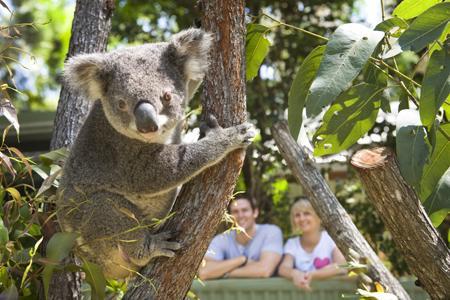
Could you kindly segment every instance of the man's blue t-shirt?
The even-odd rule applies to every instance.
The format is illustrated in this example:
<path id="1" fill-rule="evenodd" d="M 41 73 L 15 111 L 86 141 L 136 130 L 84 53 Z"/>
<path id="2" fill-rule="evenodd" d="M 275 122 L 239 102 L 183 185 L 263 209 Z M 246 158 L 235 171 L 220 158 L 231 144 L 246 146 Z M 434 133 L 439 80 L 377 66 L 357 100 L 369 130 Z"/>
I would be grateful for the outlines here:
<path id="1" fill-rule="evenodd" d="M 226 260 L 243 255 L 252 260 L 258 261 L 260 258 L 261 252 L 265 251 L 279 253 L 281 256 L 283 252 L 283 240 L 282 233 L 278 226 L 270 224 L 256 224 L 256 232 L 253 238 L 244 246 L 236 242 L 236 232 L 235 230 L 223 233 L 214 237 L 206 253 L 206 257 L 217 260 Z"/>

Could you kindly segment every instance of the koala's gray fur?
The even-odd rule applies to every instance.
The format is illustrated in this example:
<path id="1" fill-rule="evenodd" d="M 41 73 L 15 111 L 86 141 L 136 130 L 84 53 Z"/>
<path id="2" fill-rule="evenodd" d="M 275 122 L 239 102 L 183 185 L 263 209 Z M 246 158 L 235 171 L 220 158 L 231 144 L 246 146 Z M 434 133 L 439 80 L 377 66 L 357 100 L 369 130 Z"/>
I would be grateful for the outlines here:
<path id="1" fill-rule="evenodd" d="M 81 256 L 101 266 L 106 276 L 110 278 L 124 278 L 156 256 L 173 256 L 180 244 L 170 240 L 173 234 L 165 232 L 157 233 L 152 225 L 154 220 L 166 217 L 173 204 L 178 187 L 212 165 L 216 164 L 230 151 L 247 146 L 254 135 L 253 127 L 248 123 L 224 129 L 218 126 L 214 118 L 209 118 L 205 137 L 192 144 L 179 144 L 185 107 L 204 77 L 208 64 L 208 53 L 212 36 L 198 29 L 190 29 L 173 36 L 170 42 L 149 44 L 114 51 L 109 53 L 85 54 L 71 58 L 66 64 L 65 79 L 73 89 L 84 93 L 90 100 L 96 100 L 73 146 L 64 168 L 57 199 L 57 216 L 63 231 L 78 232 L 76 252 Z"/>

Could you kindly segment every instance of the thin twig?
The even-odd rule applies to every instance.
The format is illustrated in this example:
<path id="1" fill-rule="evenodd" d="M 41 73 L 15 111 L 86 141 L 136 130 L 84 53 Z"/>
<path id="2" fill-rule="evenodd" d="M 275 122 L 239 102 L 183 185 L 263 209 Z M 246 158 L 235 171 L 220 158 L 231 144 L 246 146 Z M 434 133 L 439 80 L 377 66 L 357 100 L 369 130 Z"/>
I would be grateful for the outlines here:
<path id="1" fill-rule="evenodd" d="M 265 13 L 264 13 L 260 16 L 266 17 L 286 27 L 297 30 L 309 35 L 313 36 L 322 40 L 328 41 L 329 39 L 325 37 L 320 35 L 304 29 L 299 27 L 294 26 L 283 22 Z"/>

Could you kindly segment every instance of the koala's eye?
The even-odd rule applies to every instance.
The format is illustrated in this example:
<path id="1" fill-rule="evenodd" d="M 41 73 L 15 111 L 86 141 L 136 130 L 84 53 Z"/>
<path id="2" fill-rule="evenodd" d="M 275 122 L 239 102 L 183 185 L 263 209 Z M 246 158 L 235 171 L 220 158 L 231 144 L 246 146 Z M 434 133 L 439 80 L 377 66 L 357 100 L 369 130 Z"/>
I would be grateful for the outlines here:
<path id="1" fill-rule="evenodd" d="M 172 98 L 172 95 L 170 91 L 165 91 L 162 97 L 163 100 L 167 102 L 170 102 Z"/>
<path id="2" fill-rule="evenodd" d="M 119 109 L 124 111 L 127 110 L 127 105 L 125 101 L 123 100 L 119 100 L 118 105 Z"/>

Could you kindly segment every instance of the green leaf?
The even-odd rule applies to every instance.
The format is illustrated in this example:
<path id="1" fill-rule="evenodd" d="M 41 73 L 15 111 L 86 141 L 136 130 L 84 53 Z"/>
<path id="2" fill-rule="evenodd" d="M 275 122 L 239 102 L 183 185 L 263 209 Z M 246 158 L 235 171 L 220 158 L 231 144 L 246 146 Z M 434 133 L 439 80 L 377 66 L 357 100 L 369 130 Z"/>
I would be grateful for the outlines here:
<path id="1" fill-rule="evenodd" d="M 246 47 L 246 80 L 250 81 L 258 75 L 258 71 L 267 54 L 269 50 L 270 45 L 270 41 L 266 38 L 265 34 L 270 30 L 268 27 L 258 24 L 249 24 L 247 28 Z"/>
<path id="2" fill-rule="evenodd" d="M 436 114 L 443 103 L 448 98 L 450 91 L 450 48 L 447 44 L 445 48 L 434 52 L 430 59 L 422 84 L 422 87 L 420 99 L 420 114 L 422 123 L 429 129 L 433 125 L 436 118 Z"/>
<path id="3" fill-rule="evenodd" d="M 435 189 L 428 199 L 424 202 L 424 206 L 428 214 L 430 215 L 434 213 L 443 209 L 450 209 L 450 167 L 449 167 L 439 181 Z"/>
<path id="4" fill-rule="evenodd" d="M 433 6 L 417 17 L 407 30 L 399 37 L 398 44 L 403 51 L 410 50 L 416 52 L 420 51 L 439 37 L 447 25 L 447 24 L 450 19 L 450 3 L 444 2 Z M 387 53 L 385 57 L 390 57 Z"/>
<path id="5" fill-rule="evenodd" d="M 404 0 L 395 8 L 392 14 L 397 17 L 399 17 L 405 19 L 410 19 L 415 17 L 419 15 L 429 8 L 437 3 L 441 2 L 441 0 Z"/>
<path id="6" fill-rule="evenodd" d="M 4 224 L 2 218 L 0 218 L 0 247 L 2 247 L 6 245 L 6 244 L 9 240 L 9 235 L 8 230 Z"/>
<path id="7" fill-rule="evenodd" d="M 307 94 L 312 82 L 316 75 L 326 46 L 319 46 L 312 50 L 305 59 L 298 70 L 290 89 L 288 97 L 288 120 L 290 131 L 293 137 L 297 139 L 302 123 L 302 115 L 305 101 Z"/>
<path id="8" fill-rule="evenodd" d="M 369 63 L 365 66 L 363 74 L 364 82 L 375 85 L 379 87 L 386 87 L 387 85 L 388 76 L 387 75 L 387 70 L 385 74 L 383 71 L 385 70 L 380 69 Z"/>
<path id="9" fill-rule="evenodd" d="M 69 154 L 69 150 L 66 148 L 60 148 L 53 151 L 46 153 L 40 155 L 39 157 L 43 164 L 48 166 L 52 164 L 56 164 L 59 161 L 65 161 L 67 158 Z"/>
<path id="10" fill-rule="evenodd" d="M 314 155 L 319 156 L 337 153 L 350 147 L 361 137 L 368 132 L 375 122 L 379 110 L 381 105 L 381 95 L 384 88 L 380 88 L 374 85 L 364 83 L 353 87 L 348 91 L 342 94 L 328 110 L 324 116 L 322 125 L 315 134 L 314 138 Z"/>
<path id="11" fill-rule="evenodd" d="M 83 263 L 82 267 L 86 275 L 86 281 L 90 284 L 91 288 L 91 299 L 103 300 L 105 297 L 106 280 L 100 266 L 89 262 L 83 259 Z"/>
<path id="12" fill-rule="evenodd" d="M 56 264 L 47 264 L 44 268 L 42 275 L 45 297 L 47 299 L 49 287 L 52 275 L 57 264 L 61 262 L 64 258 L 68 256 L 73 247 L 75 243 L 76 238 L 78 237 L 78 233 L 57 232 L 51 238 L 47 245 L 46 252 L 48 258 Z"/>
<path id="13" fill-rule="evenodd" d="M 440 130 L 436 130 L 436 142 L 433 153 L 424 167 L 422 180 L 420 186 L 420 191 L 419 195 L 421 200 L 424 201 L 428 198 L 435 188 L 439 180 L 445 172 L 450 165 L 450 142 Z M 444 131 L 447 136 L 450 136 L 450 123 L 448 123 L 440 126 L 441 130 Z"/>
<path id="14" fill-rule="evenodd" d="M 411 109 L 405 109 L 400 112 L 397 118 L 396 131 L 396 151 L 399 163 L 400 170 L 402 175 L 407 182 L 418 190 L 420 181 L 421 180 L 424 166 L 429 153 L 429 145 L 427 144 L 425 128 L 421 125 L 418 111 Z"/>
<path id="15" fill-rule="evenodd" d="M 437 227 L 442 223 L 450 212 L 450 209 L 443 209 L 433 213 L 429 216 L 433 226 L 436 228 Z"/>
<path id="16" fill-rule="evenodd" d="M 396 36 L 400 34 L 399 33 L 408 28 L 408 24 L 405 20 L 400 18 L 395 17 L 386 20 L 378 24 L 374 29 L 376 31 L 380 31 L 387 32 L 391 33 L 392 36 Z"/>
<path id="17" fill-rule="evenodd" d="M 72 232 L 56 232 L 52 237 L 48 243 L 46 249 L 47 257 L 54 261 L 61 262 L 64 258 L 68 256 L 74 245 L 75 241 L 79 234 Z"/>
<path id="18" fill-rule="evenodd" d="M 446 27 L 436 42 L 435 42 L 429 47 L 428 56 L 431 57 L 434 52 L 434 51 L 442 49 L 441 45 L 444 44 L 445 40 L 446 40 L 448 35 L 450 32 L 450 23 L 448 23 Z"/>
<path id="19" fill-rule="evenodd" d="M 308 116 L 314 116 L 320 113 L 322 108 L 334 101 L 339 94 L 348 88 L 355 77 L 357 76 L 372 54 L 380 41 L 384 37 L 384 33 L 379 31 L 373 31 L 359 24 L 350 23 L 339 26 L 332 35 L 326 47 L 325 53 L 320 65 L 317 76 L 311 84 L 310 92 L 306 100 L 306 112 Z"/>

